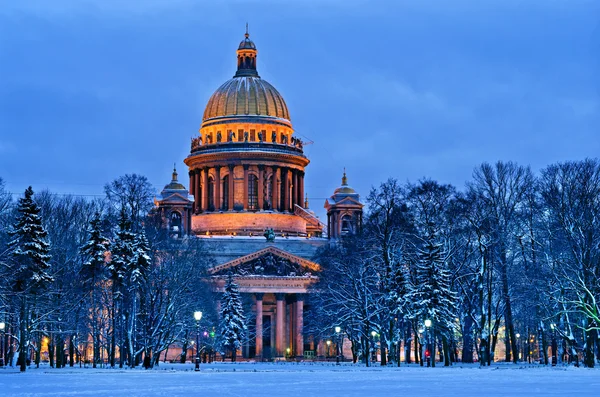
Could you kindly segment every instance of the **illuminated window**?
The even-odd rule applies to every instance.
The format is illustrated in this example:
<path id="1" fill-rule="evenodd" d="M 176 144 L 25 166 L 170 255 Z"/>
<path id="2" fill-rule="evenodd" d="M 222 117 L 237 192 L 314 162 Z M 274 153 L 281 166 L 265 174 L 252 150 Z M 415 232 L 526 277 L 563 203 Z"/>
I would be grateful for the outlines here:
<path id="1" fill-rule="evenodd" d="M 258 179 L 256 175 L 250 174 L 248 177 L 248 210 L 258 210 Z"/>

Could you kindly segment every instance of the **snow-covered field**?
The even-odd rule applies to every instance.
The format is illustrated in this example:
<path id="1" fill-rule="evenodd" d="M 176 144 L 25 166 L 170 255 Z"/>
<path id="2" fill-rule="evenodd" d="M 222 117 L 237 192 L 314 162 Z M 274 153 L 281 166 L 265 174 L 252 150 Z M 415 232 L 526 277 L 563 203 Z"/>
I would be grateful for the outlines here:
<path id="1" fill-rule="evenodd" d="M 476 366 L 458 365 L 451 367 L 422 368 L 417 366 L 394 368 L 373 367 L 369 368 L 347 365 L 336 366 L 331 364 L 291 363 L 270 364 L 266 363 L 219 363 L 202 365 L 201 373 L 194 372 L 192 365 L 162 364 L 160 369 L 146 370 L 91 369 L 67 368 L 58 370 L 47 367 L 32 369 L 22 375 L 12 368 L 0 369 L 0 388 L 2 396 L 92 396 L 96 397 L 117 396 L 137 397 L 158 396 L 301 396 L 376 396 L 380 397 L 395 396 L 558 396 L 594 395 L 600 392 L 600 370 L 579 368 L 524 366 L 501 364 L 482 369 Z"/>

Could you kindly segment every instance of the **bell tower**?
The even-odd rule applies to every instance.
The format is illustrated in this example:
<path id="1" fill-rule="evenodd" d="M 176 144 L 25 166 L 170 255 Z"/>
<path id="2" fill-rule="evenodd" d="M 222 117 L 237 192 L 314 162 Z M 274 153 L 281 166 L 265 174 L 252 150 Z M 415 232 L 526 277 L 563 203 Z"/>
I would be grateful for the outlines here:
<path id="1" fill-rule="evenodd" d="M 347 235 L 351 235 L 359 233 L 362 227 L 362 217 L 364 204 L 360 203 L 360 196 L 353 188 L 348 185 L 348 180 L 344 169 L 342 180 L 342 185 L 335 190 L 333 195 L 325 201 L 324 207 L 327 211 L 327 215 L 328 239 L 337 239 Z"/>

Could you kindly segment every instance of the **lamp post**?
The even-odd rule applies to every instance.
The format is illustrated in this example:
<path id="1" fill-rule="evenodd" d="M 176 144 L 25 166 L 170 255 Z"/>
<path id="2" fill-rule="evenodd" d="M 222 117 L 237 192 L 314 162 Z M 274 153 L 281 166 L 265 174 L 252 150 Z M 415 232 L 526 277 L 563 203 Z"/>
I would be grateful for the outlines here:
<path id="1" fill-rule="evenodd" d="M 377 332 L 373 330 L 371 333 L 371 334 L 373 341 L 372 346 L 373 344 L 373 355 L 372 360 L 373 362 L 377 362 L 377 345 L 376 340 Z"/>
<path id="2" fill-rule="evenodd" d="M 194 318 L 196 321 L 196 326 L 197 330 L 196 337 L 196 350 L 195 367 L 195 371 L 200 371 L 200 363 L 199 346 L 200 348 L 199 339 L 200 331 L 199 329 L 200 325 L 200 321 L 202 317 L 202 312 L 200 311 L 195 311 L 194 314 Z"/>
<path id="3" fill-rule="evenodd" d="M 5 349 L 4 344 L 4 333 L 6 325 L 5 322 L 0 322 L 0 367 L 3 367 L 5 364 L 5 360 L 4 353 Z"/>
<path id="4" fill-rule="evenodd" d="M 341 352 L 340 345 L 340 337 L 341 327 L 337 326 L 335 327 L 336 339 L 336 365 L 340 365 L 340 350 Z"/>
<path id="5" fill-rule="evenodd" d="M 327 340 L 326 343 L 327 347 L 327 351 L 326 358 L 327 359 L 331 356 L 330 352 L 331 340 Z"/>
<path id="6" fill-rule="evenodd" d="M 520 334 L 518 333 L 515 335 L 517 339 L 517 353 L 518 357 L 517 357 L 520 362 L 521 358 L 521 352 L 520 339 Z"/>
<path id="7" fill-rule="evenodd" d="M 433 322 L 429 319 L 424 320 L 424 324 L 426 328 L 425 332 L 426 346 L 426 353 L 427 367 L 431 367 L 431 352 L 430 339 L 429 330 Z"/>

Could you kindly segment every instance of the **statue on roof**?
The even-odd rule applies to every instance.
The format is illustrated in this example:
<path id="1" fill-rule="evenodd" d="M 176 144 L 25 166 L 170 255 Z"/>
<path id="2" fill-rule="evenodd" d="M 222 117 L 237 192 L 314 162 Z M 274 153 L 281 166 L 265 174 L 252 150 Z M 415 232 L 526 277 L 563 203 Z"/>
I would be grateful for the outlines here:
<path id="1" fill-rule="evenodd" d="M 264 238 L 265 237 L 267 242 L 274 242 L 275 238 L 275 234 L 273 229 L 271 228 L 267 228 L 264 234 Z"/>

